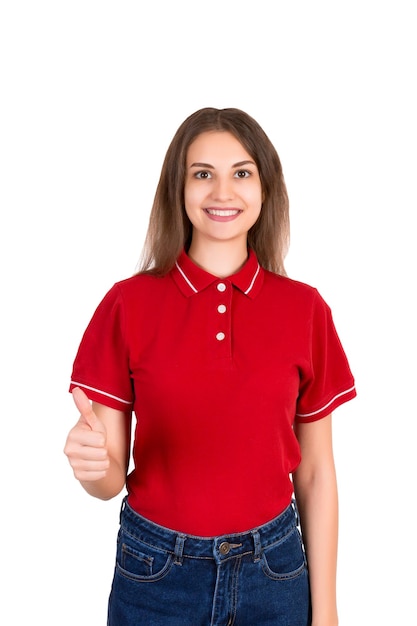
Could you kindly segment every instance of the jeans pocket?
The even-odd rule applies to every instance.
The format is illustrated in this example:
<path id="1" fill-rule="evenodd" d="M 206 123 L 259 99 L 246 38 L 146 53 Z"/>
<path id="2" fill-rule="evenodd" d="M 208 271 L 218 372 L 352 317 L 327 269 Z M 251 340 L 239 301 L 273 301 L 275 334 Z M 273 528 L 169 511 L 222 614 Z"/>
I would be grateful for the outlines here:
<path id="1" fill-rule="evenodd" d="M 300 533 L 298 528 L 294 528 L 283 538 L 277 542 L 266 547 L 263 551 L 261 561 L 263 571 L 266 576 L 275 580 L 287 580 L 295 578 L 302 574 L 306 567 L 306 561 Z"/>
<path id="2" fill-rule="evenodd" d="M 164 577 L 170 569 L 174 560 L 174 555 L 166 551 L 142 542 L 128 534 L 122 531 L 119 535 L 116 562 L 116 566 L 119 573 L 131 579 L 146 581 L 157 581 Z"/>

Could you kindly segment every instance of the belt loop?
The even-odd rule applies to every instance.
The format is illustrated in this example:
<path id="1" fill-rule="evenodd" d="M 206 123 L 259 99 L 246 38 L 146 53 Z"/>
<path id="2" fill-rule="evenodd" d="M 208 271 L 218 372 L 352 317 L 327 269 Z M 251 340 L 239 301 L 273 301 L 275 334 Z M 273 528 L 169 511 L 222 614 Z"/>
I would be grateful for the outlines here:
<path id="1" fill-rule="evenodd" d="M 122 519 L 122 515 L 125 508 L 127 497 L 128 496 L 125 496 L 122 501 L 120 510 L 119 519 L 119 523 L 121 524 Z"/>
<path id="2" fill-rule="evenodd" d="M 295 516 L 295 521 L 297 528 L 300 524 L 300 520 L 299 513 L 295 497 L 293 497 L 292 500 L 292 504 Z"/>
<path id="3" fill-rule="evenodd" d="M 258 530 L 252 530 L 251 533 L 253 538 L 254 544 L 254 562 L 258 562 L 260 560 L 261 552 L 261 546 L 260 535 Z"/>
<path id="4" fill-rule="evenodd" d="M 184 545 L 186 538 L 186 536 L 182 534 L 178 534 L 176 540 L 175 548 L 174 550 L 175 558 L 174 563 L 178 565 L 182 565 L 183 557 L 183 551 Z"/>

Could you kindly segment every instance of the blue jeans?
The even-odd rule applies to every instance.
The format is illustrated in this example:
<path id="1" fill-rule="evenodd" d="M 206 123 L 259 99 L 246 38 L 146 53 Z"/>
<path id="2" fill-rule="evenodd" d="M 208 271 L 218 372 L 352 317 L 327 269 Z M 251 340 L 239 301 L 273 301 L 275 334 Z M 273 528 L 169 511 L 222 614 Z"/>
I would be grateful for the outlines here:
<path id="1" fill-rule="evenodd" d="M 124 499 L 122 507 L 115 570 L 109 601 L 108 626 L 305 626 L 311 625 L 309 584 L 305 555 L 299 530 L 295 502 L 274 519 L 266 524 L 247 532 L 210 538 L 205 538 L 174 532 L 149 521 L 136 514 Z"/>

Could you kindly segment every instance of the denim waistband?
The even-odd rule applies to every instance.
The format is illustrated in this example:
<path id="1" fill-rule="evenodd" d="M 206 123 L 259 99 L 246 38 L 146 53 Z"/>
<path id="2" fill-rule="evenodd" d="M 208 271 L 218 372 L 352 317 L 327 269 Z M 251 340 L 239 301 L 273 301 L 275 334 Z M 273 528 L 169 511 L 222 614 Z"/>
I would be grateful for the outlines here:
<path id="1" fill-rule="evenodd" d="M 175 531 L 159 525 L 143 517 L 132 509 L 124 497 L 121 509 L 120 520 L 121 528 L 135 538 L 157 549 L 161 549 L 171 553 L 180 561 L 183 557 L 214 559 L 218 561 L 246 554 L 253 554 L 255 560 L 260 557 L 261 549 L 278 542 L 296 527 L 299 522 L 298 513 L 295 500 L 279 515 L 265 524 L 242 533 L 228 534 L 212 537 L 200 537 Z"/>

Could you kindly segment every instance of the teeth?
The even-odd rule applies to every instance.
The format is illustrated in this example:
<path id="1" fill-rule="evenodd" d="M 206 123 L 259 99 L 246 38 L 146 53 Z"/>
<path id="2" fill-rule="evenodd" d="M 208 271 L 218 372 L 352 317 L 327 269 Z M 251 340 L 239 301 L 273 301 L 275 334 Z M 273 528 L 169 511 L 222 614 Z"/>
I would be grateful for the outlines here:
<path id="1" fill-rule="evenodd" d="M 221 216 L 231 216 L 239 214 L 239 210 L 221 210 L 207 209 L 207 211 L 210 215 Z"/>

